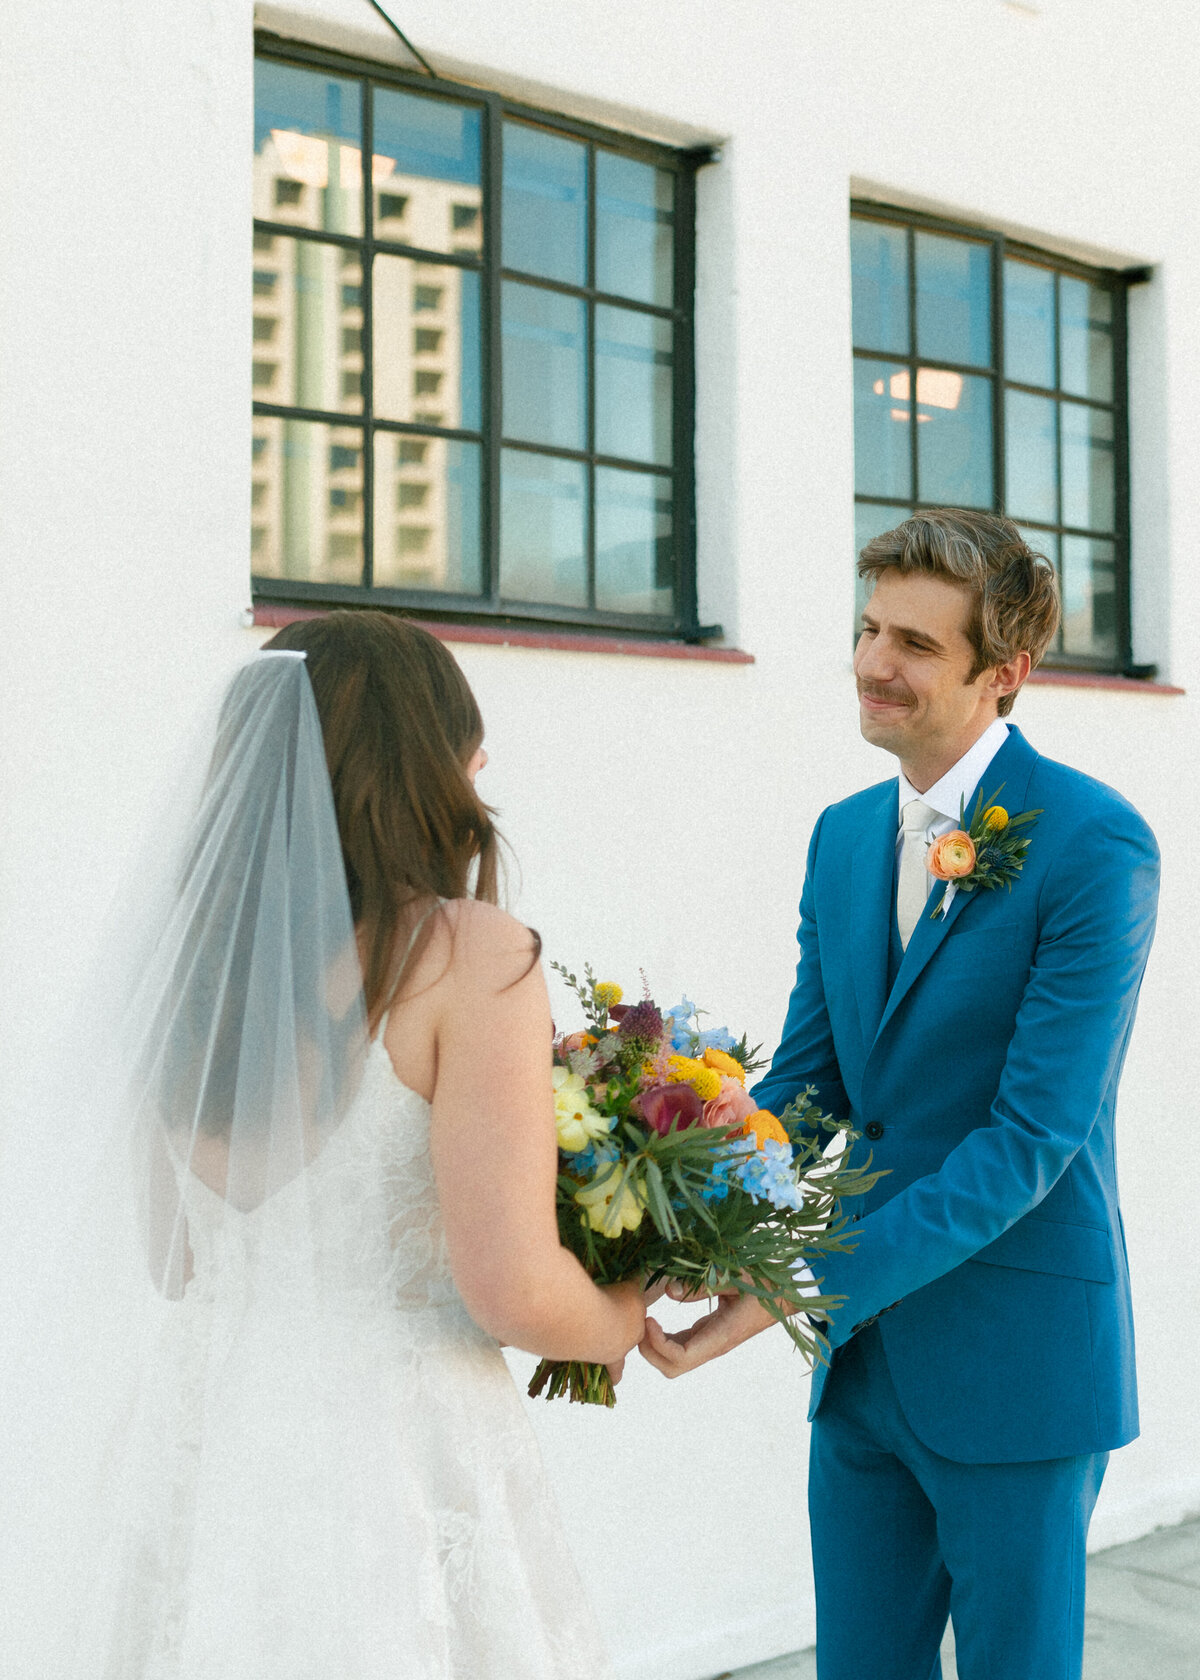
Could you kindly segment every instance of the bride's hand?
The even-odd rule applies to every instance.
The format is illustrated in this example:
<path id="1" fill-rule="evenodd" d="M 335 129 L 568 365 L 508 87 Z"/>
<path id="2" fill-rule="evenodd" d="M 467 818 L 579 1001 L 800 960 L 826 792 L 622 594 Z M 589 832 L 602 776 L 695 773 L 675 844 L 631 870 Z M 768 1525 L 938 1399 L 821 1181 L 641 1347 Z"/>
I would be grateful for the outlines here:
<path id="1" fill-rule="evenodd" d="M 668 1280 L 663 1278 L 651 1285 L 643 1287 L 640 1280 L 631 1277 L 619 1284 L 606 1286 L 616 1292 L 636 1292 L 644 1317 L 646 1310 L 660 1299 L 668 1289 Z M 614 1387 L 621 1381 L 627 1359 L 623 1355 L 620 1359 L 606 1363 Z M 643 1337 L 645 1332 L 643 1323 Z"/>

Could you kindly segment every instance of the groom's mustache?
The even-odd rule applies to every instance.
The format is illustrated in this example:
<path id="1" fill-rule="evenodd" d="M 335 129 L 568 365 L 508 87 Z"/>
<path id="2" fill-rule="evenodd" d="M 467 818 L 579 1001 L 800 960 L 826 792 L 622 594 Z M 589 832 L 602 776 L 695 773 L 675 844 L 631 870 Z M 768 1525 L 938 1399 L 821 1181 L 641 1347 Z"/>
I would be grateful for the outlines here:
<path id="1" fill-rule="evenodd" d="M 915 704 L 915 698 L 910 690 L 899 688 L 889 688 L 867 683 L 858 682 L 856 686 L 859 697 L 867 696 L 878 701 L 910 707 Z"/>

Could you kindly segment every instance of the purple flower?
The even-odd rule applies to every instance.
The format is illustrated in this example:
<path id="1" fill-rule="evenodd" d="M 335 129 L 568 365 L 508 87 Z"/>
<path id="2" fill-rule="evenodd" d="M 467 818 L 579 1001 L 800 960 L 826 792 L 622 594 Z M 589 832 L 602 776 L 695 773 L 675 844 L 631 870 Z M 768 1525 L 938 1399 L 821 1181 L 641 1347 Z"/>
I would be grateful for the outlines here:
<path id="1" fill-rule="evenodd" d="M 618 1031 L 621 1038 L 627 1040 L 636 1040 L 656 1047 L 661 1041 L 664 1029 L 664 1021 L 661 1013 L 652 1001 L 646 1000 L 622 1010 Z"/>
<path id="2" fill-rule="evenodd" d="M 693 1088 L 686 1083 L 670 1083 L 650 1087 L 633 1100 L 631 1107 L 651 1129 L 665 1137 L 675 1128 L 685 1129 L 694 1125 L 700 1120 L 703 1110 L 703 1103 Z"/>

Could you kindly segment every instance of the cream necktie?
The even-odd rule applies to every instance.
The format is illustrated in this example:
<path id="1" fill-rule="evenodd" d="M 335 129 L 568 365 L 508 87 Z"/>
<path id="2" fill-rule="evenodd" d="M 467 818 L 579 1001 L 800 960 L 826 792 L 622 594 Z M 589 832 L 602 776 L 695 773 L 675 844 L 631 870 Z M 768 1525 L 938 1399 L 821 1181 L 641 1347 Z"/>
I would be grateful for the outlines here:
<path id="1" fill-rule="evenodd" d="M 897 895 L 897 920 L 902 947 L 906 948 L 927 902 L 930 880 L 926 867 L 930 827 L 941 819 L 942 815 L 919 798 L 906 803 L 901 813 L 902 829 L 902 846 L 899 864 Z"/>

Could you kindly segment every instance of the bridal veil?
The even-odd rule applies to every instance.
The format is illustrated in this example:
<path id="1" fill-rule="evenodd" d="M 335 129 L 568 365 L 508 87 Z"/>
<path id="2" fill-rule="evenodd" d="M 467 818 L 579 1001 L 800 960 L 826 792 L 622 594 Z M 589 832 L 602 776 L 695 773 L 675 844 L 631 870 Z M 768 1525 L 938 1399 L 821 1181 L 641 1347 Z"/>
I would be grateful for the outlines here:
<path id="1" fill-rule="evenodd" d="M 254 1523 L 253 1488 L 313 1484 L 295 1509 L 329 1512 L 325 1492 L 354 1477 L 333 1394 L 325 1408 L 315 1352 L 327 1334 L 318 1212 L 308 1206 L 310 1167 L 332 1145 L 360 1086 L 368 1044 L 361 975 L 318 714 L 302 653 L 258 654 L 228 685 L 115 913 L 81 1010 L 65 1016 L 55 1065 L 7 1145 L 0 1199 L 0 1481 L 0 1672 L 33 1680 L 150 1680 L 180 1639 L 180 1578 L 203 1560 L 223 1615 L 272 1638 L 270 1559 L 249 1570 L 229 1525 Z M 334 1606 L 352 1567 L 353 1514 L 336 1547 L 278 1513 L 262 1529 L 302 1572 L 305 1594 Z M 220 1295 L 205 1297 L 193 1247 L 198 1238 L 222 1256 Z M 222 1580 L 222 1533 L 239 1567 Z M 256 1672 L 253 1652 L 240 1647 L 243 1664 L 223 1679 Z"/>

